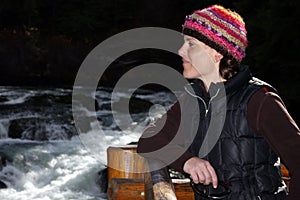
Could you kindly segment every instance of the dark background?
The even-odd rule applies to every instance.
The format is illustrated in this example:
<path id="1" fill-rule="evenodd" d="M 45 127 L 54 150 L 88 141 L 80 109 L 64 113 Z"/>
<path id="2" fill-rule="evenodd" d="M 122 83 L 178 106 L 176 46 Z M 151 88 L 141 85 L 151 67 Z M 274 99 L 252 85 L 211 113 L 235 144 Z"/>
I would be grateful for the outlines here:
<path id="1" fill-rule="evenodd" d="M 0 0 L 0 85 L 47 87 L 72 87 L 77 71 L 85 57 L 99 43 L 113 35 L 129 29 L 148 26 L 162 27 L 181 31 L 181 26 L 186 15 L 215 3 L 223 5 L 236 11 L 243 16 L 248 32 L 249 45 L 247 51 L 247 56 L 242 63 L 250 65 L 254 76 L 264 80 L 276 87 L 293 117 L 299 124 L 300 114 L 299 110 L 300 90 L 299 68 L 298 61 L 300 57 L 299 50 L 299 16 L 300 0 L 237 0 L 233 1 L 193 0 L 54 0 Z M 120 65 L 131 62 L 122 62 L 122 59 L 128 61 L 132 60 L 131 65 L 141 64 L 153 60 L 157 61 L 161 59 L 155 51 L 150 51 L 125 57 L 114 63 L 116 67 L 113 76 L 101 78 L 108 86 L 113 77 L 119 77 L 127 66 L 120 69 Z M 174 68 L 180 69 L 178 62 L 174 58 Z"/>

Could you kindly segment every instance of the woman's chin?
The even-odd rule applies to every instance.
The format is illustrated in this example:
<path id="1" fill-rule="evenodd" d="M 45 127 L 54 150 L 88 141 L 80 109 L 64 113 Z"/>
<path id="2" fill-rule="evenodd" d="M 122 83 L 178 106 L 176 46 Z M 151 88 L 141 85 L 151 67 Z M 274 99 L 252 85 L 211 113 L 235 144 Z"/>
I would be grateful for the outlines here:
<path id="1" fill-rule="evenodd" d="M 192 79 L 199 78 L 190 74 L 187 74 L 183 73 L 183 77 L 187 79 Z"/>

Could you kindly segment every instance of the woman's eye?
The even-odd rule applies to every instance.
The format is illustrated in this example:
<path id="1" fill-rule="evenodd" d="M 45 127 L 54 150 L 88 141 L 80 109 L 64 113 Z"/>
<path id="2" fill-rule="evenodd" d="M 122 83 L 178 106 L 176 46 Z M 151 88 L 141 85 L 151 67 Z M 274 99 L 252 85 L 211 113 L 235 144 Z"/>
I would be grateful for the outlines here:
<path id="1" fill-rule="evenodd" d="M 188 44 L 190 47 L 194 46 L 194 43 L 190 42 L 188 42 Z"/>

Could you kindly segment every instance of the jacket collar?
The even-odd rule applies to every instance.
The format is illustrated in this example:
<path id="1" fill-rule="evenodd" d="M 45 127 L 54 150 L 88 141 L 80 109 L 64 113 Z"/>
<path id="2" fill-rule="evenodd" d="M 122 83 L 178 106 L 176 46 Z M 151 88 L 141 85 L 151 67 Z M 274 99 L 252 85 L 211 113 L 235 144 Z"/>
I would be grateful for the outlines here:
<path id="1" fill-rule="evenodd" d="M 225 85 L 226 93 L 229 94 L 241 89 L 241 88 L 247 84 L 248 84 L 252 77 L 249 67 L 245 65 L 240 65 L 239 67 L 240 71 L 233 77 L 225 82 Z"/>
<path id="2" fill-rule="evenodd" d="M 211 83 L 210 87 L 209 88 L 209 94 L 206 92 L 204 84 L 202 80 L 198 79 L 192 79 L 189 84 L 185 86 L 185 89 L 191 96 L 200 97 L 206 100 L 210 99 L 210 96 L 214 96 L 220 94 L 224 94 L 223 92 L 219 92 L 225 89 L 227 95 L 232 93 L 240 89 L 249 82 L 252 77 L 248 66 L 244 65 L 240 65 L 239 68 L 239 72 L 234 76 L 225 82 Z"/>

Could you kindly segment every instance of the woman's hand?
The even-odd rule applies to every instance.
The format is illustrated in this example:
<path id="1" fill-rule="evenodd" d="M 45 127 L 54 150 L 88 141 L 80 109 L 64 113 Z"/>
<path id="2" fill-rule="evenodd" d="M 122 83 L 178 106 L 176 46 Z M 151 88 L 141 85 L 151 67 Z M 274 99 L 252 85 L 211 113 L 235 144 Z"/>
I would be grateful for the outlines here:
<path id="1" fill-rule="evenodd" d="M 216 188 L 218 184 L 217 176 L 214 169 L 208 161 L 201 159 L 197 157 L 193 157 L 191 158 L 185 162 L 183 169 L 186 173 L 190 174 L 190 175 L 195 184 L 201 183 L 207 185 L 209 185 L 211 182 L 214 188 Z"/>

